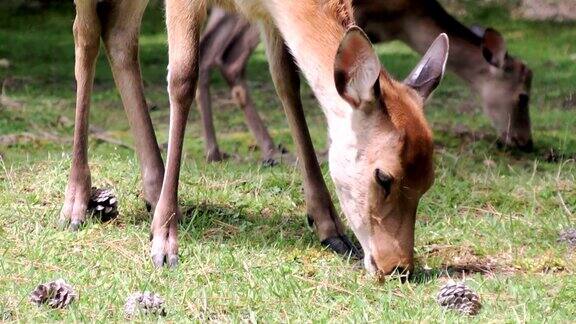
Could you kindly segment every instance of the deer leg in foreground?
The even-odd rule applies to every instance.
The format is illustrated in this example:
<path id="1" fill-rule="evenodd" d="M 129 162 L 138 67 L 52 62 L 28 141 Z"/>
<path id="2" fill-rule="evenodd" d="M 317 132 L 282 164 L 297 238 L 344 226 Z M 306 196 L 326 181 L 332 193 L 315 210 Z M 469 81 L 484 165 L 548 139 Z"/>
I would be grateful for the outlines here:
<path id="1" fill-rule="evenodd" d="M 60 222 L 63 227 L 70 224 L 71 230 L 77 230 L 84 221 L 91 188 L 91 177 L 88 163 L 87 148 L 89 120 L 90 97 L 93 85 L 95 62 L 98 54 L 100 34 L 100 23 L 96 11 L 96 1 L 84 1 L 76 3 L 76 16 L 73 27 L 75 46 L 75 76 L 77 84 L 75 120 L 74 140 L 72 158 L 72 163 L 63 206 L 60 215 Z"/>
<path id="2" fill-rule="evenodd" d="M 149 207 L 155 208 L 161 190 L 164 167 L 150 117 L 145 100 L 138 56 L 138 36 L 141 20 L 147 1 L 118 2 L 118 8 L 107 13 L 106 25 L 102 26 L 102 35 L 117 86 L 119 90 L 132 131 L 140 164 L 144 195 L 146 202 Z"/>
<path id="3" fill-rule="evenodd" d="M 302 106 L 299 89 L 300 83 L 297 68 L 291 55 L 288 51 L 280 34 L 277 29 L 271 26 L 263 26 L 270 69 L 277 93 L 284 108 L 292 135 L 295 142 L 304 180 L 304 192 L 309 218 L 313 221 L 315 230 L 323 245 L 340 254 L 358 257 L 360 253 L 344 234 L 343 227 L 334 207 L 323 177 L 314 149 L 307 126 Z"/>
<path id="4" fill-rule="evenodd" d="M 178 186 L 185 130 L 188 114 L 195 94 L 198 77 L 198 70 L 199 36 L 203 20 L 206 14 L 205 1 L 175 0 L 166 0 L 166 18 L 169 48 L 168 87 L 170 102 L 170 117 L 168 150 L 165 173 L 160 197 L 155 211 L 151 227 L 151 257 L 155 266 L 161 266 L 166 263 L 170 266 L 175 266 L 178 262 L 178 242 L 177 223 L 180 216 L 178 205 Z"/>

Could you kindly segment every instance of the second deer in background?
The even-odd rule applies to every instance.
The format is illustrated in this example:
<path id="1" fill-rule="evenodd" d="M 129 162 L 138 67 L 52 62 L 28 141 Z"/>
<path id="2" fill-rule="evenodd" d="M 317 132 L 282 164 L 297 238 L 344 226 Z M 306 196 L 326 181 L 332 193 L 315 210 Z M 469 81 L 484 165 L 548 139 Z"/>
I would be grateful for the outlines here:
<path id="1" fill-rule="evenodd" d="M 529 105 L 532 71 L 520 60 L 508 55 L 504 39 L 497 30 L 489 29 L 472 31 L 447 13 L 437 1 L 406 0 L 390 2 L 381 0 L 353 0 L 359 25 L 363 26 L 372 40 L 378 42 L 399 39 L 422 55 L 437 35 L 443 32 L 448 34 L 452 41 L 447 67 L 468 83 L 481 97 L 484 112 L 498 133 L 500 143 L 510 147 L 530 151 L 533 145 L 529 112 Z M 281 152 L 275 145 L 264 124 L 255 109 L 248 90 L 245 75 L 247 61 L 259 42 L 258 29 L 239 16 L 214 7 L 201 40 L 201 57 L 199 85 L 197 99 L 203 122 L 206 156 L 208 161 L 220 161 L 226 156 L 218 147 L 213 122 L 209 89 L 211 69 L 218 67 L 231 89 L 232 96 L 244 113 L 247 124 L 262 152 L 263 161 L 267 165 L 273 165 Z"/>

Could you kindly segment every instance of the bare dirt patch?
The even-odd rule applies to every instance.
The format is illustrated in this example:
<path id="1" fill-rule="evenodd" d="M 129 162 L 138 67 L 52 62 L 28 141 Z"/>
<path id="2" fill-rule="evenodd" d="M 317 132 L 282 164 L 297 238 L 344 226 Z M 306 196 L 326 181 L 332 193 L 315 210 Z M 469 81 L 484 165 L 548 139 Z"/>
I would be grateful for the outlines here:
<path id="1" fill-rule="evenodd" d="M 440 270 L 440 276 L 446 276 L 452 278 L 462 278 L 476 274 L 480 274 L 485 276 L 492 277 L 499 275 L 513 275 L 517 270 L 506 262 L 497 257 L 487 256 L 478 256 L 471 247 L 465 246 L 439 245 L 434 244 L 427 247 L 425 253 L 425 258 L 438 258 L 442 260 L 441 266 L 434 271 Z"/>

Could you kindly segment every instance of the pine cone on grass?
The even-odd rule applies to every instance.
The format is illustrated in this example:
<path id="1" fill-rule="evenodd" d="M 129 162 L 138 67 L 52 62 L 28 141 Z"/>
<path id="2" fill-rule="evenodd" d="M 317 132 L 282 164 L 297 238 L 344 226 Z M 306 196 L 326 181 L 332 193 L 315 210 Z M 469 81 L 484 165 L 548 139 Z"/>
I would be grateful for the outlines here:
<path id="1" fill-rule="evenodd" d="M 570 228 L 564 230 L 560 232 L 558 240 L 558 242 L 562 242 L 566 243 L 571 247 L 576 248 L 576 228 Z"/>
<path id="2" fill-rule="evenodd" d="M 462 282 L 456 283 L 451 281 L 442 287 L 437 295 L 437 301 L 442 307 L 454 310 L 466 315 L 476 315 L 480 311 L 481 305 L 479 296 Z"/>
<path id="3" fill-rule="evenodd" d="M 146 291 L 147 292 L 136 292 L 128 296 L 124 308 L 124 312 L 126 317 L 132 317 L 139 314 L 145 315 L 149 315 L 166 316 L 166 312 L 164 306 L 164 301 L 160 295 Z"/>
<path id="4" fill-rule="evenodd" d="M 103 222 L 106 222 L 111 220 L 118 216 L 118 212 L 117 207 L 118 201 L 112 189 L 108 188 L 100 188 L 92 187 L 90 198 L 88 205 L 88 213 L 91 213 Z"/>
<path id="5" fill-rule="evenodd" d="M 58 279 L 58 280 L 38 285 L 30 295 L 30 302 L 39 306 L 46 303 L 53 308 L 65 308 L 77 298 L 77 296 L 73 288 L 62 279 Z"/>

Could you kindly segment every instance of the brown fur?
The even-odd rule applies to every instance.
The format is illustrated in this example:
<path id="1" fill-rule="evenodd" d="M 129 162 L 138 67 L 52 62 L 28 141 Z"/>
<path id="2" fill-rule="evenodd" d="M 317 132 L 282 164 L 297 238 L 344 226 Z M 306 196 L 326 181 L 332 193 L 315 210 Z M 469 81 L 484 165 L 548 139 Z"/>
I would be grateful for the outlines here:
<path id="1" fill-rule="evenodd" d="M 350 1 L 344 0 L 327 0 L 329 1 L 321 0 L 316 0 L 319 2 L 326 12 L 328 12 L 339 21 L 341 25 L 345 27 L 349 27 L 355 24 L 354 17 L 354 12 Z"/>
<path id="2" fill-rule="evenodd" d="M 352 109 L 335 89 L 334 68 L 340 43 L 352 54 L 355 50 L 344 39 L 358 40 L 369 60 L 362 55 L 342 67 L 355 77 L 345 91 L 361 91 L 360 101 L 368 100 L 366 94 L 373 89 L 381 67 L 366 35 L 358 27 L 346 28 L 354 23 L 350 0 L 300 0 L 296 3 L 282 0 L 166 0 L 166 20 L 169 46 L 168 87 L 170 102 L 169 140 L 166 167 L 161 190 L 154 186 L 163 171 L 149 116 L 145 110 L 139 69 L 137 65 L 137 34 L 146 2 L 111 0 L 106 2 L 111 11 L 105 16 L 116 23 L 112 25 L 97 12 L 96 0 L 79 1 L 75 31 L 77 51 L 76 72 L 79 83 L 74 150 L 75 154 L 66 206 L 72 205 L 81 215 L 64 208 L 64 218 L 74 220 L 84 216 L 86 201 L 85 190 L 90 184 L 86 153 L 86 134 L 89 98 L 97 49 L 97 36 L 103 36 L 114 68 L 114 74 L 133 128 L 148 195 L 155 210 L 151 226 L 151 259 L 156 266 L 176 265 L 178 261 L 178 221 L 181 215 L 178 206 L 178 188 L 186 123 L 190 107 L 195 95 L 199 72 L 200 30 L 209 5 L 217 4 L 261 21 L 265 36 L 270 71 L 279 97 L 284 108 L 297 151 L 304 180 L 304 193 L 309 216 L 322 243 L 337 252 L 344 254 L 355 253 L 355 248 L 346 237 L 317 160 L 305 119 L 299 92 L 300 81 L 295 62 L 307 78 L 321 103 L 330 123 L 344 125 L 345 134 L 358 139 L 335 137 L 344 144 L 334 149 L 340 156 L 334 157 L 338 174 L 333 175 L 344 206 L 352 206 L 359 214 L 346 209 L 348 218 L 353 221 L 371 222 L 377 220 L 370 229 L 372 254 L 377 273 L 389 274 L 398 266 L 409 269 L 413 266 L 414 222 L 418 201 L 429 185 L 433 176 L 432 172 L 418 173 L 432 168 L 431 134 L 422 114 L 423 102 L 414 91 L 382 74 L 379 82 L 383 109 L 375 110 L 371 102 Z M 375 186 L 374 170 L 381 168 L 397 177 L 399 183 L 393 187 L 391 195 L 384 195 L 383 188 Z M 438 37 L 443 46 L 438 54 L 444 63 L 447 52 L 447 37 Z M 238 100 L 247 98 L 235 87 Z M 368 82 L 363 73 L 355 74 L 356 69 L 367 72 Z M 335 110 L 340 110 L 344 117 L 336 117 Z M 438 69 L 429 69 L 437 74 Z"/>
<path id="3" fill-rule="evenodd" d="M 387 95 L 383 99 L 390 118 L 396 129 L 401 131 L 404 136 L 404 147 L 402 151 L 402 163 L 404 167 L 407 181 L 411 187 L 422 183 L 420 191 L 424 192 L 431 186 L 433 168 L 430 157 L 432 156 L 433 152 L 432 132 L 425 118 L 423 110 L 423 101 L 412 89 L 385 76 L 380 78 L 383 93 Z"/>

